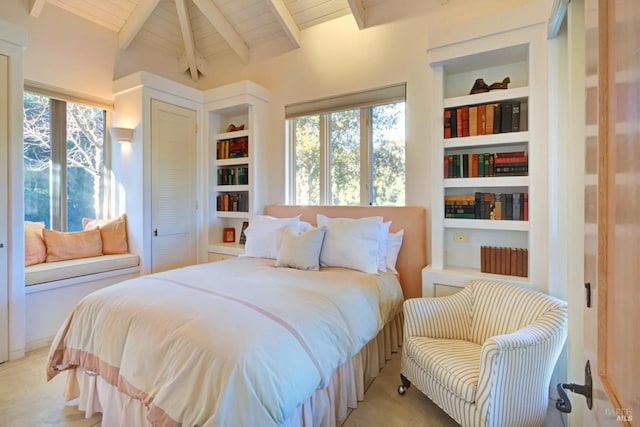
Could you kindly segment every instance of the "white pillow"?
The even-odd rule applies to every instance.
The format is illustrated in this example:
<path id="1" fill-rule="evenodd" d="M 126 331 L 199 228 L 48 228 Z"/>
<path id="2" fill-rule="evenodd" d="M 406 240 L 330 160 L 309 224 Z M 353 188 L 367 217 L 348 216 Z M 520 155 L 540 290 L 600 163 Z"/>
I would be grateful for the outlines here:
<path id="1" fill-rule="evenodd" d="M 320 254 L 326 229 L 322 227 L 320 228 L 314 228 L 303 233 L 297 234 L 289 228 L 284 228 L 282 243 L 275 265 L 277 267 L 289 267 L 304 270 L 319 270 L 319 264 Z"/>
<path id="2" fill-rule="evenodd" d="M 330 267 L 344 267 L 374 274 L 378 272 L 378 258 L 380 227 L 382 220 L 382 216 L 356 219 L 344 218 L 329 218 L 318 213 L 317 218 L 318 227 L 326 227 L 326 232 L 320 256 L 320 265 Z"/>
<path id="3" fill-rule="evenodd" d="M 285 228 L 289 228 L 295 231 L 299 229 L 299 216 L 291 218 L 278 218 L 262 215 L 256 215 L 251 220 L 245 232 L 246 237 L 245 252 L 245 256 L 276 259 L 281 245 L 283 233 Z"/>
<path id="4" fill-rule="evenodd" d="M 299 233 L 303 233 L 310 230 L 315 228 L 311 223 L 303 221 L 300 221 L 299 226 Z"/>
<path id="5" fill-rule="evenodd" d="M 383 222 L 380 226 L 378 240 L 378 270 L 381 272 L 385 272 L 387 269 L 387 260 L 388 242 L 389 230 L 391 225 L 391 221 L 387 222 Z"/>
<path id="6" fill-rule="evenodd" d="M 401 230 L 395 233 L 388 233 L 387 250 L 387 257 L 386 262 L 387 268 L 397 273 L 396 266 L 397 259 L 402 243 L 404 232 L 404 230 Z"/>

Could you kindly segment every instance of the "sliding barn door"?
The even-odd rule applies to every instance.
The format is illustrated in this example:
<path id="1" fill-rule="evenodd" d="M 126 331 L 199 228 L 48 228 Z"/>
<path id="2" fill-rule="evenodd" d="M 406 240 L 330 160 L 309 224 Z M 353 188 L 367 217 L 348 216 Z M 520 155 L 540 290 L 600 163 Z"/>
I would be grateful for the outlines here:
<path id="1" fill-rule="evenodd" d="M 189 265 L 196 264 L 197 260 L 196 165 L 195 157 L 196 149 L 196 111 L 153 100 L 151 120 L 152 170 L 152 249 L 152 273 Z"/>

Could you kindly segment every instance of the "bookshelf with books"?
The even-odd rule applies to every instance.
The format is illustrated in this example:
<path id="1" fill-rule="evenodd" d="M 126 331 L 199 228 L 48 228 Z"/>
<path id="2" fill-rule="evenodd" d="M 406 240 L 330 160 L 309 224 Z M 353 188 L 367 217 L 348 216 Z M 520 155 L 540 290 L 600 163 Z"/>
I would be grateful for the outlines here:
<path id="1" fill-rule="evenodd" d="M 463 286 L 473 279 L 488 278 L 510 282 L 533 288 L 541 287 L 547 270 L 546 247 L 548 238 L 546 156 L 547 135 L 544 108 L 546 101 L 546 60 L 544 24 L 509 28 L 466 40 L 457 40 L 453 31 L 450 39 L 439 34 L 427 52 L 433 84 L 430 141 L 431 146 L 432 190 L 431 264 L 423 270 L 423 295 L 434 295 L 436 285 Z"/>
<path id="2" fill-rule="evenodd" d="M 243 81 L 205 92 L 205 109 L 207 116 L 208 154 L 207 159 L 208 181 L 208 246 L 209 260 L 218 260 L 243 253 L 244 245 L 240 241 L 243 225 L 255 214 L 261 213 L 266 201 L 266 165 L 261 165 L 261 159 L 265 159 L 263 135 L 266 131 L 266 108 L 268 94 L 267 90 L 249 81 Z M 224 235 L 229 228 L 234 228 L 234 241 L 225 241 Z"/>

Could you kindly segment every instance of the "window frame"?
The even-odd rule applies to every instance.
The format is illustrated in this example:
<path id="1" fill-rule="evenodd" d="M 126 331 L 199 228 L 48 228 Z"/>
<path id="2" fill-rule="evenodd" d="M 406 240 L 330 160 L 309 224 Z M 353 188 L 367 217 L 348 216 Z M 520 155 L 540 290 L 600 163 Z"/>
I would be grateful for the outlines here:
<path id="1" fill-rule="evenodd" d="M 97 98 L 85 97 L 76 93 L 62 90 L 46 85 L 25 81 L 24 92 L 43 97 L 48 98 L 50 107 L 51 158 L 50 175 L 50 201 L 51 229 L 64 232 L 68 230 L 67 199 L 67 104 L 71 103 L 102 110 L 104 127 L 103 131 L 104 139 L 102 154 L 102 184 L 99 190 L 101 194 L 102 212 L 107 213 L 111 212 L 111 165 L 112 149 L 111 136 L 109 130 L 111 126 L 111 113 L 113 109 L 113 105 Z"/>
<path id="2" fill-rule="evenodd" d="M 342 111 L 360 109 L 360 206 L 371 206 L 374 200 L 373 191 L 373 134 L 372 109 L 375 107 L 403 102 L 406 110 L 406 97 L 403 84 L 403 91 L 402 98 L 385 99 L 377 101 L 369 101 L 361 106 L 352 106 L 345 102 L 345 108 L 324 108 L 324 111 L 317 112 L 307 109 L 304 114 L 296 113 L 290 115 L 286 114 L 286 144 L 287 158 L 285 183 L 286 187 L 285 203 L 292 204 L 296 203 L 296 171 L 295 167 L 296 153 L 296 134 L 295 119 L 299 117 L 318 115 L 319 119 L 320 170 L 319 189 L 319 205 L 332 205 L 331 192 L 332 188 L 331 175 L 331 122 L 330 117 L 332 113 Z M 310 102 L 310 104 L 321 104 L 323 100 Z M 353 95 L 345 96 L 352 99 Z M 332 98 L 333 101 L 341 98 Z M 335 104 L 340 105 L 339 101 Z"/>

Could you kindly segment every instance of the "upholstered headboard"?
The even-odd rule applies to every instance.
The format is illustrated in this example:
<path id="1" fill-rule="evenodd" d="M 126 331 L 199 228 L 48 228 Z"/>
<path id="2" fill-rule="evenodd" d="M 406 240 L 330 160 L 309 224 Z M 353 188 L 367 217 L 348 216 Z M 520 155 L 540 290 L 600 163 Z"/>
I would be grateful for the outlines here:
<path id="1" fill-rule="evenodd" d="M 316 215 L 320 213 L 330 217 L 357 218 L 372 216 L 382 216 L 385 221 L 392 221 L 390 232 L 394 232 L 404 229 L 403 241 L 396 265 L 405 298 L 421 297 L 422 293 L 421 274 L 422 268 L 426 266 L 426 215 L 425 208 L 419 207 L 377 207 L 355 206 L 313 206 L 275 205 L 265 207 L 265 214 L 276 217 L 292 217 L 301 214 L 301 219 L 316 226 Z"/>

